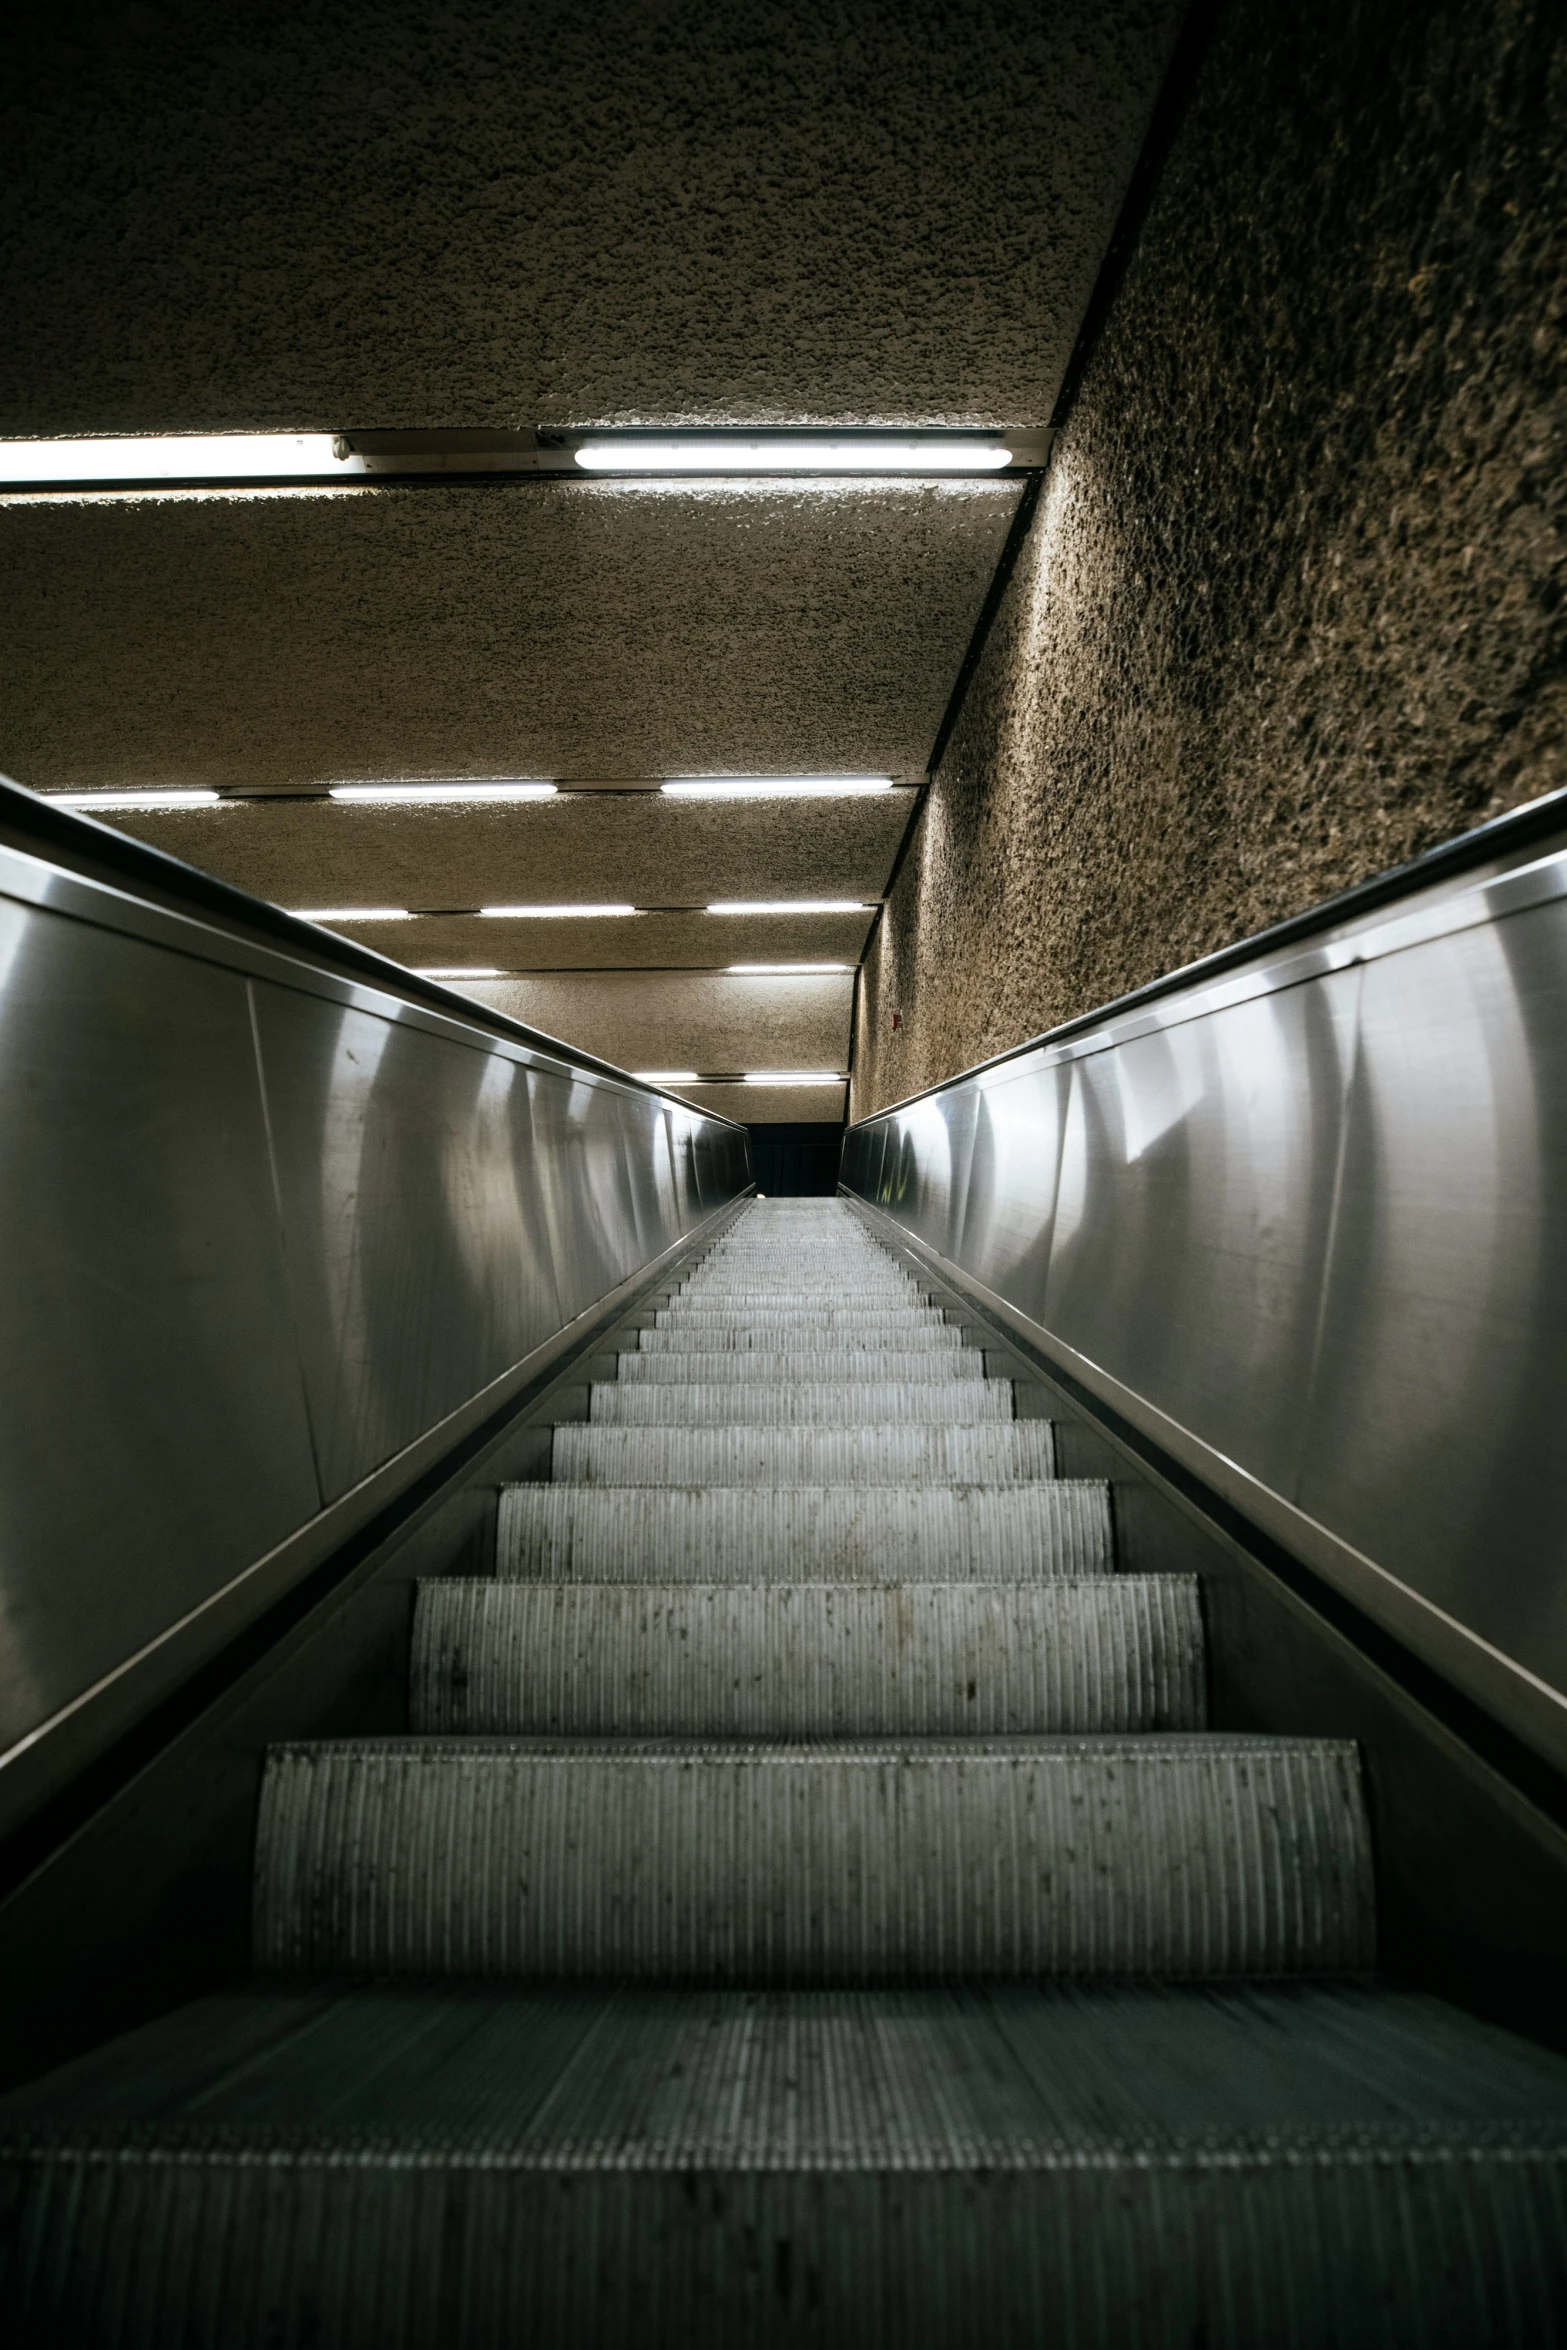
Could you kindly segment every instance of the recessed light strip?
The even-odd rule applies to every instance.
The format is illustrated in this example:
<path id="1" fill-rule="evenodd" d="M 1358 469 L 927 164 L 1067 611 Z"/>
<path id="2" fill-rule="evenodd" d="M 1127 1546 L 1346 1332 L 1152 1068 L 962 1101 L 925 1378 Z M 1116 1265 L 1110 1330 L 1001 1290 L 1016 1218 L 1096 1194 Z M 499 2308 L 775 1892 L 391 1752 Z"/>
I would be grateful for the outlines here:
<path id="1" fill-rule="evenodd" d="M 637 474 L 798 474 L 877 475 L 918 473 L 983 474 L 1003 470 L 1014 462 L 1012 447 L 1001 437 L 966 434 L 754 433 L 724 431 L 637 435 L 629 433 L 590 438 L 574 448 L 575 464 L 586 471 Z"/>
<path id="2" fill-rule="evenodd" d="M 729 974 L 738 975 L 779 977 L 786 976 L 804 976 L 847 973 L 854 968 L 850 963 L 838 961 L 812 962 L 749 962 L 733 963 L 726 967 Z"/>
<path id="3" fill-rule="evenodd" d="M 630 903 L 575 903 L 571 904 L 537 904 L 485 906 L 479 909 L 481 918 L 502 919 L 535 919 L 620 918 L 634 915 L 640 910 Z"/>
<path id="4" fill-rule="evenodd" d="M 405 921 L 415 918 L 409 909 L 382 906 L 380 908 L 288 909 L 296 918 L 322 924 Z"/>
<path id="5" fill-rule="evenodd" d="M 893 790 L 892 779 L 877 777 L 776 777 L 727 777 L 671 779 L 660 785 L 664 796 L 707 799 L 817 798 L 870 796 Z"/>
<path id="6" fill-rule="evenodd" d="M 655 1084 L 693 1083 L 700 1082 L 697 1072 L 688 1070 L 637 1070 L 629 1073 L 641 1082 Z"/>
<path id="7" fill-rule="evenodd" d="M 558 786 L 552 781 L 510 779 L 474 780 L 392 782 L 331 786 L 328 795 L 332 800 L 346 803 L 403 805 L 535 800 L 556 796 Z"/>
<path id="8" fill-rule="evenodd" d="M 842 1073 L 835 1071 L 758 1071 L 744 1073 L 740 1081 L 746 1084 L 786 1086 L 842 1084 L 847 1081 Z"/>
<path id="9" fill-rule="evenodd" d="M 492 979 L 504 975 L 498 967 L 472 967 L 439 966 L 435 967 L 411 967 L 415 976 L 437 979 Z"/>
<path id="10" fill-rule="evenodd" d="M 217 792 L 209 789 L 147 789 L 49 792 L 41 795 L 51 804 L 86 812 L 179 809 L 224 805 Z"/>
<path id="11" fill-rule="evenodd" d="M 846 914 L 874 911 L 872 907 L 860 901 L 817 899 L 742 901 L 712 901 L 705 910 L 716 915 Z"/>

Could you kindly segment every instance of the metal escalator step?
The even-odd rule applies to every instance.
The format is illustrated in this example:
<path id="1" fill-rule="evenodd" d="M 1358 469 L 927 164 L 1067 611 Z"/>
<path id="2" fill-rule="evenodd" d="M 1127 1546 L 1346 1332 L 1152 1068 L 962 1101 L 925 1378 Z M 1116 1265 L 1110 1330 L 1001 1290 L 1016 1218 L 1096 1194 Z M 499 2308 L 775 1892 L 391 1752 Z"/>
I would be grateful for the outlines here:
<path id="1" fill-rule="evenodd" d="M 496 1573 L 511 1579 L 549 1581 L 749 1582 L 819 1580 L 831 1582 L 1019 1581 L 1048 1576 L 1105 1574 L 1114 1566 L 1109 1486 L 1097 1481 L 1053 1480 L 1007 1486 L 934 1485 L 635 1487 L 559 1483 L 508 1486 L 499 1495 Z"/>
<path id="2" fill-rule="evenodd" d="M 974 1425 L 635 1427 L 563 1423 L 552 1434 L 552 1475 L 555 1481 L 620 1486 L 882 1486 L 904 1484 L 1014 1484 L 1054 1475 L 1054 1448 L 1051 1422 L 1028 1420 Z"/>
<path id="3" fill-rule="evenodd" d="M 257 1837 L 254 1952 L 261 1968 L 293 1974 L 688 1977 L 741 1982 L 1065 1974 L 1208 1976 L 1365 1968 L 1375 1958 L 1374 1892 L 1356 1749 L 1348 1743 L 1257 1738 L 1143 1738 L 891 1740 L 821 1748 L 667 1741 L 403 1740 L 280 1746 L 267 1756 Z"/>
<path id="4" fill-rule="evenodd" d="M 1297 1984 L 740 1992 L 386 1986 L 232 1993 L 161 2020 L 9 2102 L 0 2144 L 9 2193 L 0 2292 L 19 2340 L 103 2350 L 417 2350 L 460 2341 L 467 2350 L 801 2350 L 1257 2350 L 1263 2343 L 1298 2350 L 1548 2350 L 1562 2341 L 1567 2294 L 1567 2074 L 1561 2060 L 1419 1996 L 1371 1985 Z"/>
<path id="5" fill-rule="evenodd" d="M 802 1381 L 795 1384 L 729 1381 L 715 1385 L 675 1384 L 664 1386 L 598 1382 L 591 1387 L 590 1416 L 594 1426 L 707 1428 L 740 1425 L 763 1426 L 936 1423 L 946 1425 L 1012 1421 L 1014 1406 L 1011 1380 L 892 1382 L 847 1379 L 837 1383 Z"/>
<path id="6" fill-rule="evenodd" d="M 570 1584 L 437 1580 L 418 1586 L 410 1679 L 410 1727 L 436 1734 L 619 1735 L 786 1739 L 1201 1730 L 1206 1720 L 1203 1635 L 1196 1577 L 1169 1576 L 1000 1584 Z"/>
<path id="7" fill-rule="evenodd" d="M 965 1336 L 959 1326 L 946 1324 L 939 1315 L 869 1318 L 862 1324 L 826 1313 L 789 1320 L 777 1315 L 765 1317 L 673 1316 L 660 1311 L 656 1327 L 643 1327 L 638 1334 L 639 1349 L 649 1355 L 733 1351 L 777 1352 L 818 1345 L 856 1352 L 918 1351 L 939 1353 L 962 1350 Z"/>
<path id="8" fill-rule="evenodd" d="M 620 1354 L 619 1379 L 630 1384 L 713 1386 L 725 1383 L 873 1381 L 896 1384 L 978 1382 L 985 1378 L 984 1355 L 979 1349 L 930 1349 L 905 1353 L 824 1345 L 773 1352 L 734 1350 L 725 1352 L 670 1355 L 639 1352 Z"/>

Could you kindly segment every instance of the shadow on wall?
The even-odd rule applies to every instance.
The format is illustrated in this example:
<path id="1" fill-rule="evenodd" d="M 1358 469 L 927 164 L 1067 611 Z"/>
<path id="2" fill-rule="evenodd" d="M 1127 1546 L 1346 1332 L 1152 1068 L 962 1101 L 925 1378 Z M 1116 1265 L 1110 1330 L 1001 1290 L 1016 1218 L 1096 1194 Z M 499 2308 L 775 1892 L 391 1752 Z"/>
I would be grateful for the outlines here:
<path id="1" fill-rule="evenodd" d="M 837 1188 L 843 1133 L 843 1127 L 835 1122 L 753 1123 L 749 1128 L 753 1172 L 758 1190 L 769 1197 L 832 1196 Z"/>

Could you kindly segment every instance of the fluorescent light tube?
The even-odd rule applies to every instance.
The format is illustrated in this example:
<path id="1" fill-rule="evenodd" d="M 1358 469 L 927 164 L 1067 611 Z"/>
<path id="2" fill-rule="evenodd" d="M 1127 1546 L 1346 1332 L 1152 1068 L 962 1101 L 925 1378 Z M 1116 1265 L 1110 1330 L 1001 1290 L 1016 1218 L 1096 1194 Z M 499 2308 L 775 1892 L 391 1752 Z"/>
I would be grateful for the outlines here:
<path id="1" fill-rule="evenodd" d="M 575 903 L 571 904 L 539 904 L 487 906 L 479 909 L 481 917 L 503 919 L 548 918 L 614 918 L 634 915 L 638 909 L 633 905 L 625 903 Z"/>
<path id="2" fill-rule="evenodd" d="M 849 972 L 853 967 L 847 962 L 783 962 L 785 963 L 745 962 L 732 964 L 726 968 L 730 974 L 769 976 L 833 974 Z"/>
<path id="3" fill-rule="evenodd" d="M 362 457 L 336 455 L 331 433 L 287 434 L 241 433 L 228 435 L 117 436 L 78 439 L 0 440 L 0 480 L 8 484 L 41 483 L 142 482 L 286 478 L 303 476 L 362 475 L 367 470 Z"/>
<path id="4" fill-rule="evenodd" d="M 288 909 L 295 917 L 321 924 L 400 921 L 414 918 L 408 909 L 386 907 L 378 908 L 294 909 Z"/>
<path id="5" fill-rule="evenodd" d="M 706 911 L 720 915 L 844 914 L 873 910 L 862 902 L 820 899 L 710 902 Z"/>
<path id="6" fill-rule="evenodd" d="M 708 799 L 815 798 L 865 796 L 886 792 L 894 788 L 890 779 L 865 777 L 776 777 L 693 778 L 664 781 L 660 790 L 667 796 Z"/>
<path id="7" fill-rule="evenodd" d="M 504 975 L 498 967 L 471 967 L 440 966 L 436 967 L 414 967 L 414 975 L 435 979 L 492 978 Z"/>
<path id="8" fill-rule="evenodd" d="M 1012 462 L 1012 451 L 1003 440 L 966 435 L 854 435 L 720 432 L 601 437 L 586 440 L 574 451 L 576 464 L 587 471 L 659 474 L 830 473 L 844 475 L 924 473 L 969 474 L 995 472 Z"/>
<path id="9" fill-rule="evenodd" d="M 655 1084 L 691 1083 L 700 1082 L 698 1073 L 690 1070 L 640 1070 L 629 1073 L 640 1081 Z"/>
<path id="10" fill-rule="evenodd" d="M 745 1072 L 740 1081 L 747 1084 L 786 1085 L 811 1085 L 840 1084 L 846 1081 L 841 1072 L 777 1071 Z"/>
<path id="11" fill-rule="evenodd" d="M 222 805 L 218 793 L 209 789 L 153 790 L 53 792 L 42 795 L 52 804 L 83 810 L 137 810 L 178 809 Z"/>
<path id="12" fill-rule="evenodd" d="M 358 784 L 330 787 L 328 796 L 335 801 L 365 803 L 406 804 L 528 800 L 556 796 L 557 786 L 549 781 L 443 781 L 425 782 Z"/>

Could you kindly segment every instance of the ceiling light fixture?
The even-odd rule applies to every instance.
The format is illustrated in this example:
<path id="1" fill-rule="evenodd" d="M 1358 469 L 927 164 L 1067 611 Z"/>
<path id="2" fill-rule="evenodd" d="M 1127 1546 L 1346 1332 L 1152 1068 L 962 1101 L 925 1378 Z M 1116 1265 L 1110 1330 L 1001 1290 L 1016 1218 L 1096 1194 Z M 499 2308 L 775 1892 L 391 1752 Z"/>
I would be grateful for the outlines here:
<path id="1" fill-rule="evenodd" d="M 409 909 L 389 907 L 373 908 L 287 909 L 297 918 L 321 924 L 400 921 L 414 918 Z"/>
<path id="2" fill-rule="evenodd" d="M 633 1077 L 642 1082 L 656 1084 L 691 1083 L 700 1082 L 698 1073 L 690 1070 L 641 1070 L 629 1072 Z"/>
<path id="3" fill-rule="evenodd" d="M 878 777 L 779 777 L 685 778 L 663 782 L 660 791 L 669 796 L 709 799 L 814 798 L 867 796 L 893 790 L 892 780 Z"/>
<path id="4" fill-rule="evenodd" d="M 744 1073 L 740 1082 L 747 1084 L 788 1086 L 786 1085 L 836 1085 L 846 1082 L 842 1072 L 808 1071 L 757 1071 Z"/>
<path id="5" fill-rule="evenodd" d="M 1002 470 L 1014 461 L 1009 443 L 997 437 L 934 432 L 927 434 L 720 431 L 714 432 L 609 435 L 585 439 L 574 451 L 576 465 L 588 471 L 646 474 L 734 474 L 787 473 L 852 475 L 925 473 L 984 474 Z"/>
<path id="6" fill-rule="evenodd" d="M 542 799 L 556 795 L 557 786 L 551 781 L 499 780 L 354 784 L 330 787 L 328 796 L 335 801 L 368 804 L 431 804 Z"/>
<path id="7" fill-rule="evenodd" d="M 331 433 L 286 434 L 240 433 L 100 437 L 76 439 L 0 440 L 0 481 L 6 484 L 137 483 L 208 480 L 252 480 L 363 475 L 364 460 L 351 454 L 338 457 Z"/>
<path id="8" fill-rule="evenodd" d="M 184 789 L 162 790 L 115 790 L 53 792 L 42 795 L 52 804 L 84 811 L 103 810 L 115 811 L 177 809 L 224 805 L 216 791 L 208 789 Z"/>
<path id="9" fill-rule="evenodd" d="M 483 918 L 505 919 L 549 918 L 556 919 L 583 918 L 616 918 L 634 915 L 639 910 L 630 903 L 575 903 L 571 904 L 539 904 L 486 906 L 478 910 Z"/>
<path id="10" fill-rule="evenodd" d="M 499 967 L 469 967 L 439 966 L 435 967 L 414 967 L 414 975 L 434 979 L 483 978 L 490 979 L 503 975 Z"/>
<path id="11" fill-rule="evenodd" d="M 743 901 L 719 901 L 710 903 L 706 910 L 712 914 L 722 915 L 847 914 L 873 911 L 871 907 L 859 901 L 816 899 L 797 900 Z"/>
<path id="12" fill-rule="evenodd" d="M 729 973 L 739 975 L 768 976 L 837 974 L 849 972 L 853 967 L 848 962 L 820 961 L 816 962 L 744 962 L 731 964 L 727 969 Z"/>

